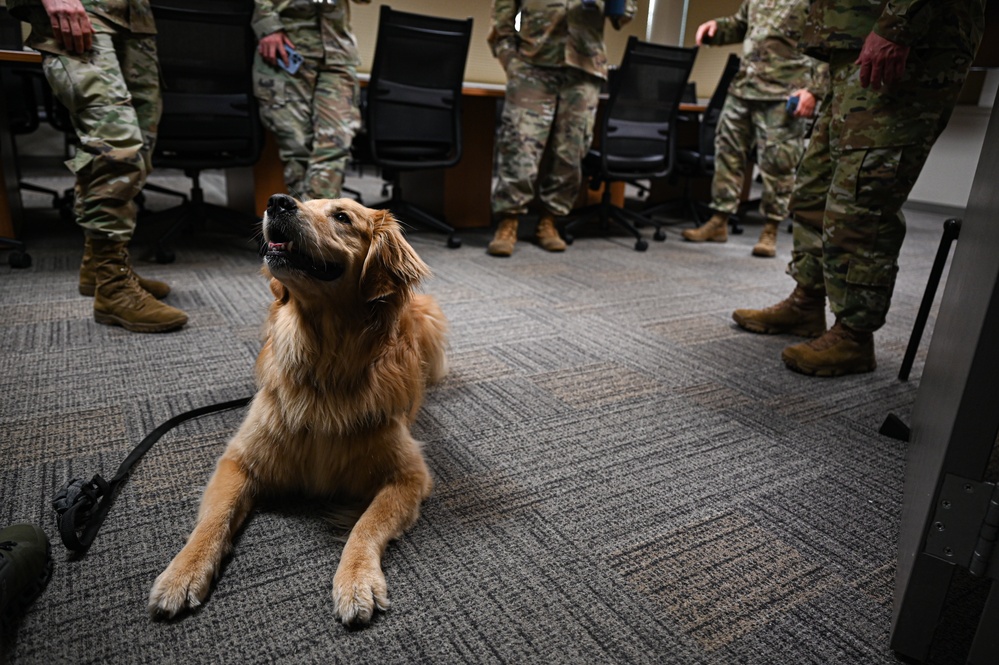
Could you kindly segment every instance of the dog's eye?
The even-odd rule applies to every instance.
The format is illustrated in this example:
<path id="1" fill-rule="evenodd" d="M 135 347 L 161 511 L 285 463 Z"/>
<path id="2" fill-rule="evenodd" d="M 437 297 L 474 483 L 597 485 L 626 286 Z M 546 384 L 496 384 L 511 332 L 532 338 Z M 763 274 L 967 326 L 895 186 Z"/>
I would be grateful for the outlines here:
<path id="1" fill-rule="evenodd" d="M 333 215 L 333 219 L 341 223 L 350 224 L 351 220 L 350 216 L 344 212 L 338 212 Z"/>

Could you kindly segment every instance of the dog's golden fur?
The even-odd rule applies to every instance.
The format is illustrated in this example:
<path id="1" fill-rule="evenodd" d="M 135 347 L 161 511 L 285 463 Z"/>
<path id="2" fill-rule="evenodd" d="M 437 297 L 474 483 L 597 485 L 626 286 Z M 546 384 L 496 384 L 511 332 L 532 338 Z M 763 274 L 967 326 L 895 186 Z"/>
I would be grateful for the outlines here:
<path id="1" fill-rule="evenodd" d="M 412 290 L 430 271 L 402 236 L 398 224 L 387 211 L 372 211 L 348 199 L 301 202 L 279 194 L 272 198 L 262 224 L 269 248 L 264 267 L 274 298 L 265 329 L 265 341 L 256 364 L 258 389 L 244 421 L 224 452 L 204 493 L 195 527 L 184 548 L 154 582 L 148 605 L 155 616 L 172 616 L 203 602 L 237 531 L 259 494 L 304 492 L 322 496 L 346 495 L 369 503 L 349 535 L 333 580 L 333 612 L 343 623 L 366 623 L 377 609 L 388 608 L 387 588 L 380 561 L 385 546 L 412 524 L 433 485 L 419 445 L 409 434 L 426 386 L 440 379 L 446 371 L 445 344 L 446 320 L 434 298 Z"/>

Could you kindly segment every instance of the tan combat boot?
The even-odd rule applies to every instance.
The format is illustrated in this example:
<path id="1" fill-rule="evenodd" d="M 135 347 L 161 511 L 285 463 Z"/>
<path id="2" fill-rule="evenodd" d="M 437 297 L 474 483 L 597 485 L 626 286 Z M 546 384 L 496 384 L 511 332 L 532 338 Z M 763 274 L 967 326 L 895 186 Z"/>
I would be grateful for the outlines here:
<path id="1" fill-rule="evenodd" d="M 495 233 L 494 237 L 487 247 L 487 253 L 494 256 L 507 257 L 511 256 L 517 239 L 518 218 L 515 216 L 504 217 L 499 224 Z"/>
<path id="2" fill-rule="evenodd" d="M 787 299 L 775 305 L 761 310 L 739 309 L 732 313 L 733 318 L 740 327 L 751 332 L 767 334 L 790 334 L 808 337 L 818 337 L 826 331 L 825 310 L 825 291 L 809 291 L 798 285 Z"/>
<path id="3" fill-rule="evenodd" d="M 776 257 L 776 252 L 777 236 L 779 223 L 774 221 L 767 221 L 762 231 L 758 241 L 752 250 L 752 255 L 760 257 Z"/>
<path id="4" fill-rule="evenodd" d="M 804 374 L 823 377 L 833 377 L 874 371 L 876 367 L 872 332 L 856 331 L 837 321 L 834 326 L 819 338 L 787 347 L 782 351 L 782 359 L 788 368 Z"/>
<path id="5" fill-rule="evenodd" d="M 94 301 L 94 318 L 97 323 L 121 326 L 132 332 L 165 332 L 182 327 L 189 319 L 184 312 L 160 302 L 140 286 L 138 279 L 129 267 L 126 243 L 107 240 L 92 240 L 93 259 L 96 263 L 96 285 Z"/>
<path id="6" fill-rule="evenodd" d="M 695 242 L 703 242 L 707 241 L 725 243 L 728 238 L 728 223 L 729 215 L 722 213 L 715 213 L 711 218 L 698 228 L 683 230 L 682 235 L 685 240 Z"/>
<path id="7" fill-rule="evenodd" d="M 553 215 L 546 213 L 541 216 L 536 231 L 536 238 L 540 246 L 547 251 L 552 252 L 560 252 L 566 250 L 566 244 L 559 234 L 555 226 Z"/>
<path id="8" fill-rule="evenodd" d="M 79 278 L 79 291 L 81 295 L 93 297 L 95 292 L 96 284 L 96 264 L 93 253 L 92 241 L 91 237 L 86 237 L 83 256 L 80 267 Z M 135 273 L 128 261 L 128 268 L 137 278 L 141 287 L 159 300 L 167 296 L 170 291 L 169 285 L 160 281 L 143 278 Z"/>

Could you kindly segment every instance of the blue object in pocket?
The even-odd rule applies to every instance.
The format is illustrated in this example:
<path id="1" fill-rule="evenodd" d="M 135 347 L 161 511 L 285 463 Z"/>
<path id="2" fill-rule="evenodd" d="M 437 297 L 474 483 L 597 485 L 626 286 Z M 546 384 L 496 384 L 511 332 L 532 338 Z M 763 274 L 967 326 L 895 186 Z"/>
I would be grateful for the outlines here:
<path id="1" fill-rule="evenodd" d="M 292 75 L 296 73 L 300 67 L 304 59 L 296 50 L 285 44 L 285 48 L 288 58 L 287 65 L 281 58 L 277 58 L 277 65 Z"/>

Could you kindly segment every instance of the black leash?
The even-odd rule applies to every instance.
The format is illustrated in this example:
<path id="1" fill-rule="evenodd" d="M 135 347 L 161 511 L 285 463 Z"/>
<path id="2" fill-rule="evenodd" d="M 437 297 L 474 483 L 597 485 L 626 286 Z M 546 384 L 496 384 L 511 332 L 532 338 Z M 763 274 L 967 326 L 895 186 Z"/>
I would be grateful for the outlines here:
<path id="1" fill-rule="evenodd" d="M 57 514 L 57 522 L 62 541 L 69 550 L 81 556 L 91 545 L 106 517 L 118 493 L 130 474 L 132 468 L 163 434 L 185 421 L 212 413 L 246 406 L 252 398 L 248 397 L 202 407 L 183 413 L 168 420 L 148 434 L 120 465 L 114 477 L 108 481 L 98 474 L 88 482 L 81 479 L 72 479 L 58 492 L 51 503 Z"/>

